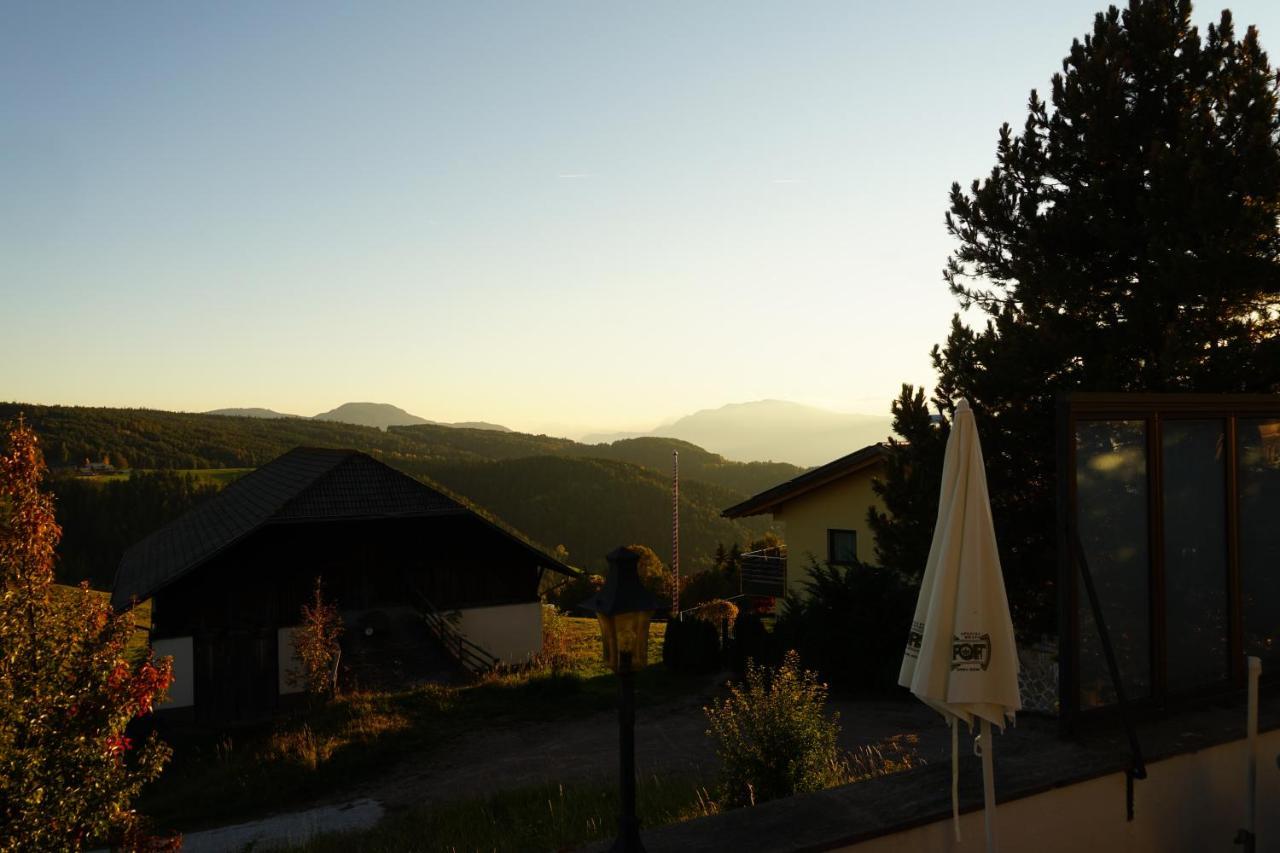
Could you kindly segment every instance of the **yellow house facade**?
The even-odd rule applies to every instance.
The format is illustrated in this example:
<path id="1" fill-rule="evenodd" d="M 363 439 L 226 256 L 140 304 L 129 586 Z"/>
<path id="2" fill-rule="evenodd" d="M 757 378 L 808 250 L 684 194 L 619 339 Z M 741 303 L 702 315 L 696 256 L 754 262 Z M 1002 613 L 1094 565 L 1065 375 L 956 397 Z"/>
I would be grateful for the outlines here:
<path id="1" fill-rule="evenodd" d="M 875 539 L 867 522 L 868 508 L 874 507 L 883 512 L 883 505 L 872 489 L 872 479 L 883 476 L 888 450 L 883 444 L 874 444 L 802 474 L 723 511 L 724 518 L 740 518 L 767 514 L 783 525 L 782 539 L 786 544 L 785 553 L 755 554 L 755 569 L 772 566 L 781 591 L 801 593 L 812 562 L 840 565 L 854 562 L 875 563 Z M 744 555 L 744 579 L 751 568 L 746 567 L 752 555 Z"/>

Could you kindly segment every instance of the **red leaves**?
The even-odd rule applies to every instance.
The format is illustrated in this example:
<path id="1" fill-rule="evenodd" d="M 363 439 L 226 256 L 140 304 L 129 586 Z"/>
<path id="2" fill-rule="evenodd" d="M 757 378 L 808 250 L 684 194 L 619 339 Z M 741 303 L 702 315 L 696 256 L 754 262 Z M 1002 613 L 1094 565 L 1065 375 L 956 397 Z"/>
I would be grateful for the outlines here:
<path id="1" fill-rule="evenodd" d="M 165 692 L 173 681 L 171 659 L 165 658 L 158 667 L 150 660 L 143 664 L 133 678 L 131 686 L 131 697 L 134 704 L 136 717 L 151 713 L 155 699 Z"/>
<path id="2" fill-rule="evenodd" d="M 133 748 L 133 743 L 132 739 L 122 734 L 113 734 L 106 737 L 105 744 L 108 755 L 115 757 L 118 761 L 123 761 L 123 757 L 125 752 Z"/>

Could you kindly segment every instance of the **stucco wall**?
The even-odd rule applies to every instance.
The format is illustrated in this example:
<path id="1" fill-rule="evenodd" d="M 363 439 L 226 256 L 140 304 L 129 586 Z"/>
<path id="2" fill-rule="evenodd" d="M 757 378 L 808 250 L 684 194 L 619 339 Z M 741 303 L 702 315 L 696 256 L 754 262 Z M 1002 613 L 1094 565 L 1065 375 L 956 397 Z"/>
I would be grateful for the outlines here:
<path id="1" fill-rule="evenodd" d="M 455 626 L 466 637 L 507 664 L 521 663 L 541 651 L 542 637 L 542 617 L 541 604 L 536 602 L 514 604 L 458 610 L 459 619 Z"/>
<path id="2" fill-rule="evenodd" d="M 784 523 L 783 538 L 788 548 L 788 589 L 799 593 L 806 579 L 811 557 L 823 563 L 827 558 L 827 530 L 832 529 L 857 530 L 857 558 L 864 562 L 875 563 L 874 539 L 866 520 L 868 506 L 884 509 L 871 487 L 872 478 L 880 475 L 883 466 L 875 465 L 868 469 L 854 473 L 788 501 L 773 510 L 773 519 Z"/>
<path id="3" fill-rule="evenodd" d="M 1133 851 L 1140 853 L 1201 853 L 1205 851 L 1242 849 L 1232 844 L 1237 830 L 1245 825 L 1246 809 L 1244 797 L 1247 742 L 1240 740 L 1149 764 L 1149 777 L 1135 784 L 1135 821 L 1125 821 L 1125 775 L 1117 773 L 1002 804 L 997 809 L 997 840 L 1000 851 L 1033 850 L 1037 853 L 1117 853 Z M 979 810 L 961 816 L 963 844 L 954 843 L 950 819 L 838 849 L 864 853 L 887 853 L 904 850 L 949 853 L 984 849 L 983 813 Z M 1258 850 L 1280 850 L 1280 811 L 1271 805 L 1280 800 L 1280 775 L 1275 758 L 1280 750 L 1280 730 L 1260 736 L 1258 763 Z"/>
<path id="4" fill-rule="evenodd" d="M 174 709 L 194 706 L 194 670 L 193 637 L 188 636 L 153 640 L 152 645 L 155 657 L 171 656 L 173 660 L 173 669 L 174 679 L 168 690 L 168 699 L 156 707 L 167 709 Z"/>

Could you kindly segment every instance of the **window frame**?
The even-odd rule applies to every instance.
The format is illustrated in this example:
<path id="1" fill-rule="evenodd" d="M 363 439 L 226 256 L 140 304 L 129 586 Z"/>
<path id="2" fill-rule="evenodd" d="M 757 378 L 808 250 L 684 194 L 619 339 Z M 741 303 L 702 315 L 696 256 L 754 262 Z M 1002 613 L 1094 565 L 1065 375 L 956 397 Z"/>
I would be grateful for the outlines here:
<path id="1" fill-rule="evenodd" d="M 827 561 L 828 565 L 845 567 L 857 565 L 858 560 L 857 555 L 858 538 L 856 529 L 840 528 L 827 528 Z M 853 556 L 851 560 L 845 561 L 835 561 L 835 535 L 848 533 L 853 537 Z"/>
<path id="2" fill-rule="evenodd" d="M 1149 669 L 1151 681 L 1151 696 L 1128 701 L 1135 708 L 1156 710 L 1237 691 L 1246 686 L 1243 584 L 1240 553 L 1238 423 L 1245 419 L 1280 419 L 1280 395 L 1232 394 L 1073 393 L 1059 396 L 1057 410 L 1057 532 L 1059 631 L 1059 707 L 1063 730 L 1071 733 L 1084 719 L 1116 711 L 1116 704 L 1083 710 L 1080 701 L 1080 606 L 1087 603 L 1069 535 L 1077 526 L 1076 439 L 1080 422 L 1142 421 L 1145 429 L 1147 497 Z M 1163 427 L 1166 422 L 1180 420 L 1219 420 L 1223 423 L 1224 447 L 1226 607 L 1228 623 L 1228 676 L 1225 681 L 1170 695 L 1168 688 L 1168 591 L 1166 586 Z"/>

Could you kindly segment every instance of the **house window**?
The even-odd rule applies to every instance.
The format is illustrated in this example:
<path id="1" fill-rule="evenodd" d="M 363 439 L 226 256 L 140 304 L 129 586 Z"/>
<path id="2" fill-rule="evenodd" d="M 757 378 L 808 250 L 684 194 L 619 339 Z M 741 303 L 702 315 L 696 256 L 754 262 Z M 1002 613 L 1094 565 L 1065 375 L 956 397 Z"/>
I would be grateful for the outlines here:
<path id="1" fill-rule="evenodd" d="M 1066 717 L 1116 701 L 1101 639 L 1076 556 L 1076 536 L 1089 568 L 1128 699 L 1164 706 L 1177 699 L 1242 688 L 1245 682 L 1244 654 L 1258 655 L 1271 664 L 1280 659 L 1280 581 L 1274 567 L 1280 540 L 1280 399 L 1272 395 L 1076 394 L 1062 401 L 1059 424 L 1059 502 L 1065 524 L 1059 527 L 1061 706 Z"/>
<path id="2" fill-rule="evenodd" d="M 852 565 L 856 562 L 856 531 L 841 529 L 828 529 L 828 562 L 832 565 L 839 565 L 843 566 Z"/>

